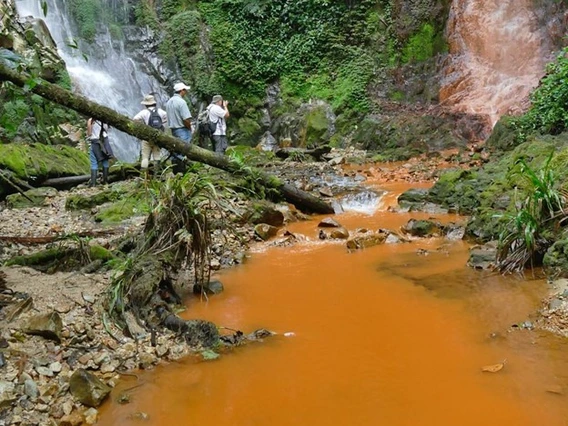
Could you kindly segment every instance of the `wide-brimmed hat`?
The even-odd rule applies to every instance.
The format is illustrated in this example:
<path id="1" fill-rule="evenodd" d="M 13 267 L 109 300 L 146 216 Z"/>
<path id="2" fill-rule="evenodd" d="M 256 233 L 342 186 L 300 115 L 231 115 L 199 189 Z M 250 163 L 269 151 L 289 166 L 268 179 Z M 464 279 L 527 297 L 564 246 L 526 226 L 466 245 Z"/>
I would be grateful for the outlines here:
<path id="1" fill-rule="evenodd" d="M 220 95 L 214 95 L 212 99 L 212 103 L 215 104 L 218 102 L 223 100 L 222 96 Z"/>
<path id="2" fill-rule="evenodd" d="M 176 93 L 181 91 L 184 90 L 190 90 L 190 86 L 186 86 L 184 83 L 180 82 L 179 82 L 175 84 L 173 88 Z"/>
<path id="3" fill-rule="evenodd" d="M 156 105 L 156 101 L 153 95 L 146 95 L 142 101 L 141 102 L 142 105 L 150 106 L 152 105 Z"/>

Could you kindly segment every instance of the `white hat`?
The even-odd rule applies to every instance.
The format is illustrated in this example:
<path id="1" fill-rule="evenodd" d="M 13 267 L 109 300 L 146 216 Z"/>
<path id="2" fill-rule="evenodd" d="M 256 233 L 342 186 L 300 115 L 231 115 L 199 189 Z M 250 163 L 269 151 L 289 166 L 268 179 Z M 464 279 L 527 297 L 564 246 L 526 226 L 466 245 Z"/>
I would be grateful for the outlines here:
<path id="1" fill-rule="evenodd" d="M 153 95 L 146 95 L 142 101 L 141 102 L 142 105 L 150 106 L 152 105 L 156 105 L 156 101 Z"/>
<path id="2" fill-rule="evenodd" d="M 181 91 L 184 90 L 189 90 L 190 88 L 191 87 L 187 86 L 183 83 L 179 82 L 180 83 L 176 83 L 173 88 L 176 93 Z"/>

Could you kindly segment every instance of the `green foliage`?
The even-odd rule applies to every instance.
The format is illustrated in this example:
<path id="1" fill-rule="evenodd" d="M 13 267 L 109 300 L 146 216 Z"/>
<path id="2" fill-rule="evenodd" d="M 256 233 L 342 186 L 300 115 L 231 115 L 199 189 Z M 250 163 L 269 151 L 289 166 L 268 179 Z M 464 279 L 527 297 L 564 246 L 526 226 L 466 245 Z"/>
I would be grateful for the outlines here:
<path id="1" fill-rule="evenodd" d="M 568 128 L 568 48 L 565 48 L 557 58 L 555 62 L 551 63 L 547 67 L 547 74 L 541 81 L 540 86 L 531 94 L 531 108 L 526 114 L 516 119 L 511 122 L 517 131 L 517 137 L 519 141 L 524 141 L 532 133 L 537 132 L 543 134 L 559 134 Z"/>
<path id="2" fill-rule="evenodd" d="M 19 126 L 26 117 L 28 116 L 30 109 L 29 105 L 22 99 L 15 99 L 15 100 L 6 102 L 1 106 L 0 123 L 0 127 L 3 127 L 7 132 L 8 138 L 13 138 L 16 134 Z"/>
<path id="3" fill-rule="evenodd" d="M 147 26 L 153 29 L 159 29 L 159 21 L 155 11 L 150 1 L 148 0 L 142 0 L 136 5 L 135 12 L 136 24 L 140 26 Z"/>
<path id="4" fill-rule="evenodd" d="M 78 27 L 80 37 L 89 42 L 94 42 L 97 31 L 97 23 L 100 19 L 102 7 L 99 0 L 71 0 L 69 3 L 70 11 Z"/>
<path id="5" fill-rule="evenodd" d="M 433 25 L 429 23 L 425 23 L 416 34 L 410 37 L 409 41 L 404 47 L 402 51 L 402 59 L 403 63 L 416 62 L 422 62 L 432 57 L 437 53 L 445 50 L 446 46 L 440 32 L 437 34 Z"/>
<path id="6" fill-rule="evenodd" d="M 526 195 L 517 208 L 515 213 L 507 215 L 509 221 L 500 236 L 497 257 L 497 266 L 501 272 L 507 272 L 522 271 L 527 265 L 533 266 L 533 262 L 540 262 L 546 251 L 553 243 L 552 236 L 560 223 L 567 217 L 564 208 L 566 201 L 566 192 L 560 189 L 552 165 L 554 151 L 552 152 L 543 166 L 538 171 L 531 168 L 522 158 L 517 161 L 518 168 L 513 171 L 514 177 L 520 178 L 520 183 L 524 184 L 524 188 L 520 188 Z"/>
<path id="7" fill-rule="evenodd" d="M 228 157 L 234 171 L 238 175 L 242 178 L 237 184 L 235 189 L 245 193 L 250 196 L 260 199 L 266 199 L 270 198 L 274 199 L 278 197 L 279 193 L 275 188 L 281 185 L 277 179 L 273 179 L 272 186 L 266 185 L 260 171 L 252 166 L 248 160 L 247 151 L 236 150 L 232 150 L 227 152 Z"/>
<path id="8" fill-rule="evenodd" d="M 220 83 L 224 91 L 236 96 L 234 89 L 244 90 L 262 96 L 267 83 L 280 79 L 283 86 L 283 96 L 291 98 L 299 97 L 305 99 L 311 97 L 333 101 L 334 105 L 341 107 L 356 99 L 355 109 L 364 109 L 368 107 L 365 90 L 373 69 L 372 62 L 362 46 L 368 41 L 363 35 L 367 26 L 366 16 L 374 2 L 364 1 L 350 5 L 343 2 L 323 0 L 310 0 L 271 2 L 259 0 L 214 0 L 199 4 L 202 15 L 212 30 L 210 36 L 216 56 L 216 69 Z"/>

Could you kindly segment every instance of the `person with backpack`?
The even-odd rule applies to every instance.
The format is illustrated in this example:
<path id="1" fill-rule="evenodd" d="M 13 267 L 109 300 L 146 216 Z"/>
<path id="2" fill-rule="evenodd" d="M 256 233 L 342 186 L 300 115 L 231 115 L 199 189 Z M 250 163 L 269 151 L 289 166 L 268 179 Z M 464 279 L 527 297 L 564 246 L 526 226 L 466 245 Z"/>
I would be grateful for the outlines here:
<path id="1" fill-rule="evenodd" d="M 141 102 L 146 108 L 142 110 L 133 117 L 133 120 L 141 122 L 157 130 L 164 131 L 168 122 L 166 111 L 157 107 L 157 103 L 153 95 L 147 95 Z M 141 141 L 141 169 L 144 171 L 148 169 L 150 159 L 152 156 L 156 165 L 160 157 L 160 148 L 156 145 L 148 141 Z"/>
<path id="2" fill-rule="evenodd" d="M 107 124 L 93 118 L 89 118 L 87 122 L 87 138 L 90 144 L 89 149 L 90 167 L 91 171 L 90 186 L 95 187 L 98 174 L 99 165 L 102 165 L 102 184 L 108 184 L 109 160 L 114 157 L 108 136 L 108 132 L 109 128 Z"/>
<path id="3" fill-rule="evenodd" d="M 213 150 L 219 154 L 224 154 L 228 146 L 226 131 L 227 129 L 226 120 L 230 115 L 228 107 L 228 101 L 224 100 L 221 95 L 214 95 L 211 103 L 207 109 L 208 113 L 209 125 L 210 126 L 213 144 Z"/>

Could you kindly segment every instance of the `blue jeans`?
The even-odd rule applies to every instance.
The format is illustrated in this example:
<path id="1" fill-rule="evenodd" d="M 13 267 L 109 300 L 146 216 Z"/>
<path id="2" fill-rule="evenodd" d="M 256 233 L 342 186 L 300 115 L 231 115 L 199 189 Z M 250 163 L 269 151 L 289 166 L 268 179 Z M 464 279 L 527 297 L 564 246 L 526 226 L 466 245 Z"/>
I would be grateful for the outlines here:
<path id="1" fill-rule="evenodd" d="M 90 166 L 91 170 L 97 170 L 99 169 L 99 165 L 97 161 L 96 157 L 92 149 L 92 143 L 89 149 Z M 103 160 L 102 163 L 103 168 L 108 168 L 109 166 L 109 161 L 107 160 Z"/>
<path id="2" fill-rule="evenodd" d="M 186 128 L 174 128 L 176 129 L 171 129 L 172 133 L 173 136 L 177 138 L 181 139 L 186 142 L 189 143 L 191 142 L 192 134 L 191 130 L 190 130 Z"/>

